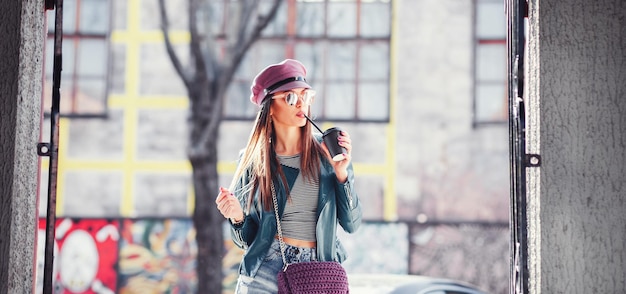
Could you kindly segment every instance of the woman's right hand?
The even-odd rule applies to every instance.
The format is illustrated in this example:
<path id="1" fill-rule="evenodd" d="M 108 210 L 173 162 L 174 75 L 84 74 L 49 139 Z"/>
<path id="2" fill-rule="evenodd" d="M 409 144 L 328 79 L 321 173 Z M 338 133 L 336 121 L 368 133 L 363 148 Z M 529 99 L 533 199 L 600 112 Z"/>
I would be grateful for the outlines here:
<path id="1" fill-rule="evenodd" d="M 240 222 L 244 220 L 244 215 L 243 210 L 239 201 L 229 190 L 223 187 L 220 187 L 220 191 L 216 199 L 217 208 L 224 217 L 231 220 L 232 223 L 236 223 Z"/>

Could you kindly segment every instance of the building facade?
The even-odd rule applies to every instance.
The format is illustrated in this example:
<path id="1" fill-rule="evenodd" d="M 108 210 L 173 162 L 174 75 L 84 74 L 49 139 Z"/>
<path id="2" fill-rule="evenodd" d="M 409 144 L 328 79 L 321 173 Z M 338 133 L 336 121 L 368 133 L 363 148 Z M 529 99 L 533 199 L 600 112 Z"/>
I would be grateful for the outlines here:
<path id="1" fill-rule="evenodd" d="M 227 186 L 234 170 L 237 153 L 246 143 L 255 109 L 248 101 L 250 81 L 263 66 L 288 58 L 301 59 L 309 70 L 309 80 L 319 93 L 313 111 L 322 127 L 340 126 L 350 132 L 354 145 L 353 162 L 357 177 L 356 186 L 364 208 L 365 225 L 356 235 L 342 237 L 352 255 L 345 264 L 349 272 L 363 272 L 431 275 L 463 280 L 495 293 L 507 293 L 509 270 L 509 152 L 506 77 L 505 17 L 503 1 L 481 0 L 355 0 L 347 1 L 285 1 L 277 17 L 248 55 L 230 87 L 218 141 L 220 182 Z M 155 287 L 157 292 L 192 291 L 194 284 L 194 238 L 190 218 L 194 201 L 189 164 L 186 159 L 188 102 L 184 86 L 175 72 L 164 48 L 157 0 L 102 1 L 92 0 L 65 1 L 63 95 L 57 195 L 57 240 L 59 259 L 55 266 L 57 284 L 68 293 L 103 292 L 107 291 L 133 293 L 133 287 Z M 166 1 L 171 22 L 170 35 L 184 62 L 188 61 L 186 0 Z M 228 30 L 228 1 L 213 1 L 208 11 L 216 30 Z M 227 241 L 225 292 L 232 288 L 241 252 Z M 40 228 L 45 228 L 48 162 L 44 160 L 41 167 L 40 198 Z M 47 45 L 46 79 L 51 78 L 51 41 Z M 44 139 L 50 131 L 47 119 L 43 126 Z M 54 20 L 51 13 L 47 21 L 51 33 Z"/>

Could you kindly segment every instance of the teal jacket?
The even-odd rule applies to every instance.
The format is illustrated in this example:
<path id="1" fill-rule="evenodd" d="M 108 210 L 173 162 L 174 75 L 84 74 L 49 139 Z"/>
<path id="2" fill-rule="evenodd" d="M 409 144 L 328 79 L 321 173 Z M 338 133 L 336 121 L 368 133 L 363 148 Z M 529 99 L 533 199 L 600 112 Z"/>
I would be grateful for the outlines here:
<path id="1" fill-rule="evenodd" d="M 352 165 L 348 166 L 348 180 L 344 183 L 339 183 L 332 167 L 326 159 L 322 158 L 320 166 L 320 174 L 316 232 L 317 256 L 320 261 L 333 261 L 343 262 L 347 256 L 345 250 L 336 236 L 337 224 L 341 225 L 344 231 L 351 233 L 355 232 L 361 224 L 362 212 L 357 194 L 354 188 L 354 175 Z M 269 249 L 277 232 L 275 216 L 273 211 L 262 211 L 258 202 L 260 192 L 256 190 L 253 203 L 242 224 L 231 224 L 231 232 L 234 243 L 239 247 L 245 250 L 239 271 L 243 275 L 254 277 Z M 282 180 L 275 183 L 280 216 L 282 216 L 287 199 Z M 297 169 L 291 169 L 284 166 L 282 167 L 290 187 L 299 173 Z M 236 195 L 244 208 L 246 195 Z M 237 186 L 247 184 L 248 178 L 244 176 Z"/>

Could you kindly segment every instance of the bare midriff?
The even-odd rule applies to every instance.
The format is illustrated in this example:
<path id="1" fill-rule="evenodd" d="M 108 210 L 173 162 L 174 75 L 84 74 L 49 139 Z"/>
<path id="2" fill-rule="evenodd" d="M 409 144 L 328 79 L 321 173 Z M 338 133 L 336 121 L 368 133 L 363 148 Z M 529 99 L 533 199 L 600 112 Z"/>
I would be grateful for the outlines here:
<path id="1" fill-rule="evenodd" d="M 295 239 L 287 237 L 283 237 L 283 241 L 287 244 L 295 247 L 304 248 L 315 248 L 316 246 L 316 242 L 314 241 L 310 241 Z M 276 236 L 276 239 L 278 239 L 278 236 Z"/>

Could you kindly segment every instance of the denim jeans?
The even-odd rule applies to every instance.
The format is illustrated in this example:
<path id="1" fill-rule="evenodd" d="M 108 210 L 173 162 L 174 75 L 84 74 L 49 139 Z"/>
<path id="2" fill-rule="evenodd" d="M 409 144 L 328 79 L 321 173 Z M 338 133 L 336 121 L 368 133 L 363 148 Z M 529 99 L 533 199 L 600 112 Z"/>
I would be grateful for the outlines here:
<path id="1" fill-rule="evenodd" d="M 279 241 L 274 239 L 266 256 L 259 269 L 254 277 L 250 277 L 243 275 L 239 275 L 235 292 L 237 294 L 274 294 L 278 292 L 277 279 L 277 274 L 283 267 L 283 263 Z M 316 252 L 316 248 L 299 248 L 286 244 L 285 255 L 286 259 L 289 264 L 293 263 L 315 261 L 317 260 Z"/>

